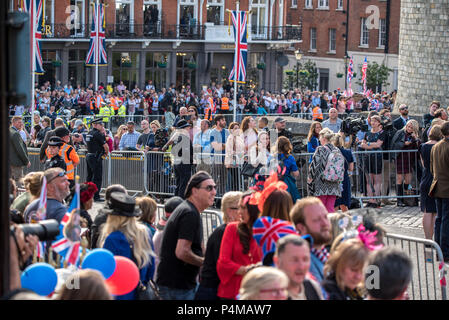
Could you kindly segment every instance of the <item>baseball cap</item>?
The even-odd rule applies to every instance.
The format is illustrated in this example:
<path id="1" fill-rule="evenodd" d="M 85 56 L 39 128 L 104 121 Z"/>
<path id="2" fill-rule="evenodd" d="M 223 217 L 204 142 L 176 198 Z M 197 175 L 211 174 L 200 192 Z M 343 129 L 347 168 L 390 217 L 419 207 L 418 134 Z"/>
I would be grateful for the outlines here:
<path id="1" fill-rule="evenodd" d="M 283 122 L 287 121 L 281 117 L 277 117 L 275 120 L 275 123 Z"/>

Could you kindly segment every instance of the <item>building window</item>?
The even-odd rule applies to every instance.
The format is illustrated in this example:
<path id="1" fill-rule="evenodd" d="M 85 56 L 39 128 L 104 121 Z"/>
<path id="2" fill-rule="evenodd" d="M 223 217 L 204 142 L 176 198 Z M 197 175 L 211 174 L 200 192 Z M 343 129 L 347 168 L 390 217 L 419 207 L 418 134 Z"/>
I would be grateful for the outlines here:
<path id="1" fill-rule="evenodd" d="M 155 35 L 160 34 L 160 21 L 161 9 L 160 11 L 161 3 L 159 0 L 145 0 L 143 5 L 144 33 L 146 35 Z"/>
<path id="2" fill-rule="evenodd" d="M 318 8 L 321 9 L 329 9 L 329 0 L 319 0 L 318 3 Z"/>
<path id="3" fill-rule="evenodd" d="M 134 4 L 133 0 L 116 0 L 115 4 L 116 6 L 116 26 L 115 31 L 116 29 L 117 34 L 126 34 L 134 32 Z"/>
<path id="4" fill-rule="evenodd" d="M 85 67 L 86 50 L 69 50 L 68 76 L 68 80 L 71 85 L 75 88 L 79 85 L 84 86 L 87 84 L 86 77 L 87 71 L 89 67 Z"/>
<path id="5" fill-rule="evenodd" d="M 337 10 L 343 10 L 343 0 L 337 0 Z"/>
<path id="6" fill-rule="evenodd" d="M 316 42 L 317 32 L 316 28 L 311 28 L 310 31 L 310 50 L 312 51 L 316 51 Z"/>
<path id="7" fill-rule="evenodd" d="M 207 0 L 207 22 L 214 23 L 214 25 L 223 25 L 224 23 L 224 0 Z"/>
<path id="8" fill-rule="evenodd" d="M 336 52 L 336 29 L 329 29 L 329 52 L 334 53 Z"/>
<path id="9" fill-rule="evenodd" d="M 292 4 L 291 7 L 293 8 L 297 8 L 298 1 L 296 0 L 292 0 Z"/>
<path id="10" fill-rule="evenodd" d="M 252 38 L 259 39 L 265 39 L 267 35 L 267 18 L 268 20 L 267 13 L 268 13 L 267 8 L 267 0 L 252 0 L 250 4 L 250 10 L 253 13 L 250 15 L 251 25 L 251 30 Z"/>
<path id="11" fill-rule="evenodd" d="M 384 46 L 385 48 L 386 40 L 386 19 L 380 19 L 379 28 L 379 42 L 378 46 L 383 48 Z"/>
<path id="12" fill-rule="evenodd" d="M 313 9 L 313 4 L 312 0 L 305 0 L 305 8 L 312 9 Z"/>
<path id="13" fill-rule="evenodd" d="M 369 45 L 369 31 L 367 27 L 366 26 L 366 18 L 362 18 L 361 21 L 361 31 L 360 46 L 368 47 Z"/>
<path id="14" fill-rule="evenodd" d="M 140 64 L 139 66 L 140 59 L 139 52 L 113 52 L 112 57 L 112 67 L 113 69 L 112 73 L 114 78 L 114 82 L 118 84 L 122 80 L 124 84 L 128 89 L 132 90 L 136 84 L 139 84 Z"/>
<path id="15" fill-rule="evenodd" d="M 162 68 L 158 67 L 158 63 L 166 63 L 168 59 L 169 53 L 149 52 L 146 53 L 145 74 L 145 84 L 151 79 L 156 89 L 159 89 L 167 86 L 167 76 L 168 68 Z"/>
<path id="16" fill-rule="evenodd" d="M 191 65 L 196 65 L 197 63 L 195 56 L 195 53 L 191 53 L 177 52 L 176 55 L 176 88 L 184 88 L 188 85 L 194 91 L 196 91 L 196 68 L 192 68 Z"/>

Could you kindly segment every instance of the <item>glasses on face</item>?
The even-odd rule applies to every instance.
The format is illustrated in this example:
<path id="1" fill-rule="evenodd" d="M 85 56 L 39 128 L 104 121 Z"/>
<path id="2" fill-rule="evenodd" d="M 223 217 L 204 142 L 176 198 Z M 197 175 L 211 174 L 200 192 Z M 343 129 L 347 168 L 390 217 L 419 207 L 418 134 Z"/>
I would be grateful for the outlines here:
<path id="1" fill-rule="evenodd" d="M 66 173 L 67 172 L 63 171 L 61 172 L 47 181 L 47 184 L 54 180 L 55 179 L 59 177 L 64 177 Z"/>
<path id="2" fill-rule="evenodd" d="M 215 185 L 209 185 L 205 187 L 199 187 L 199 189 L 204 189 L 208 191 L 209 192 L 213 191 L 211 190 L 216 190 L 217 186 Z"/>
<path id="3" fill-rule="evenodd" d="M 238 207 L 229 207 L 229 209 L 233 210 L 237 210 L 240 208 Z"/>
<path id="4" fill-rule="evenodd" d="M 404 110 L 408 110 L 408 107 L 403 107 L 399 109 L 401 110 L 400 111 Z"/>
<path id="5" fill-rule="evenodd" d="M 287 291 L 287 288 L 275 288 L 271 289 L 264 289 L 260 290 L 260 293 L 269 293 L 273 296 L 279 296 L 286 295 Z"/>

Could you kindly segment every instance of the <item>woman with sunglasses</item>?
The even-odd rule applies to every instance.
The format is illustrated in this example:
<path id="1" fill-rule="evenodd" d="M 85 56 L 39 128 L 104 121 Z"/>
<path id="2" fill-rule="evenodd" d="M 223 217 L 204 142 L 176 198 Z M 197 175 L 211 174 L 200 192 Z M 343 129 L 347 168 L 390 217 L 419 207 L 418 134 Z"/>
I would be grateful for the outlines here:
<path id="1" fill-rule="evenodd" d="M 236 299 L 243 276 L 250 270 L 261 263 L 262 257 L 262 252 L 256 241 L 252 235 L 252 228 L 259 215 L 259 210 L 257 204 L 252 202 L 252 196 L 254 192 L 251 190 L 244 193 L 239 201 L 238 211 L 241 218 L 241 222 L 231 222 L 226 227 L 221 244 L 219 257 L 217 263 L 217 271 L 220 282 L 218 289 L 217 296 L 222 299 Z"/>

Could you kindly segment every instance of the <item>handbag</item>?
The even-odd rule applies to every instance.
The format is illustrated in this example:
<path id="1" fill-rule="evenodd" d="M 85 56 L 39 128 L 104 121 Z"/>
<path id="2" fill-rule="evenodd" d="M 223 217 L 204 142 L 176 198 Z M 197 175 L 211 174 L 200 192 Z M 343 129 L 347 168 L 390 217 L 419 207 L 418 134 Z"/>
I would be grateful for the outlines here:
<path id="1" fill-rule="evenodd" d="M 243 176 L 250 177 L 254 177 L 255 175 L 263 165 L 260 162 L 257 167 L 255 167 L 251 164 L 248 162 L 246 160 L 243 164 L 241 173 Z"/>
<path id="2" fill-rule="evenodd" d="M 139 281 L 139 284 L 137 288 L 137 300 L 163 300 L 161 296 L 160 295 L 158 288 L 156 284 L 153 280 L 150 279 L 146 286 L 141 283 L 143 282 Z"/>

